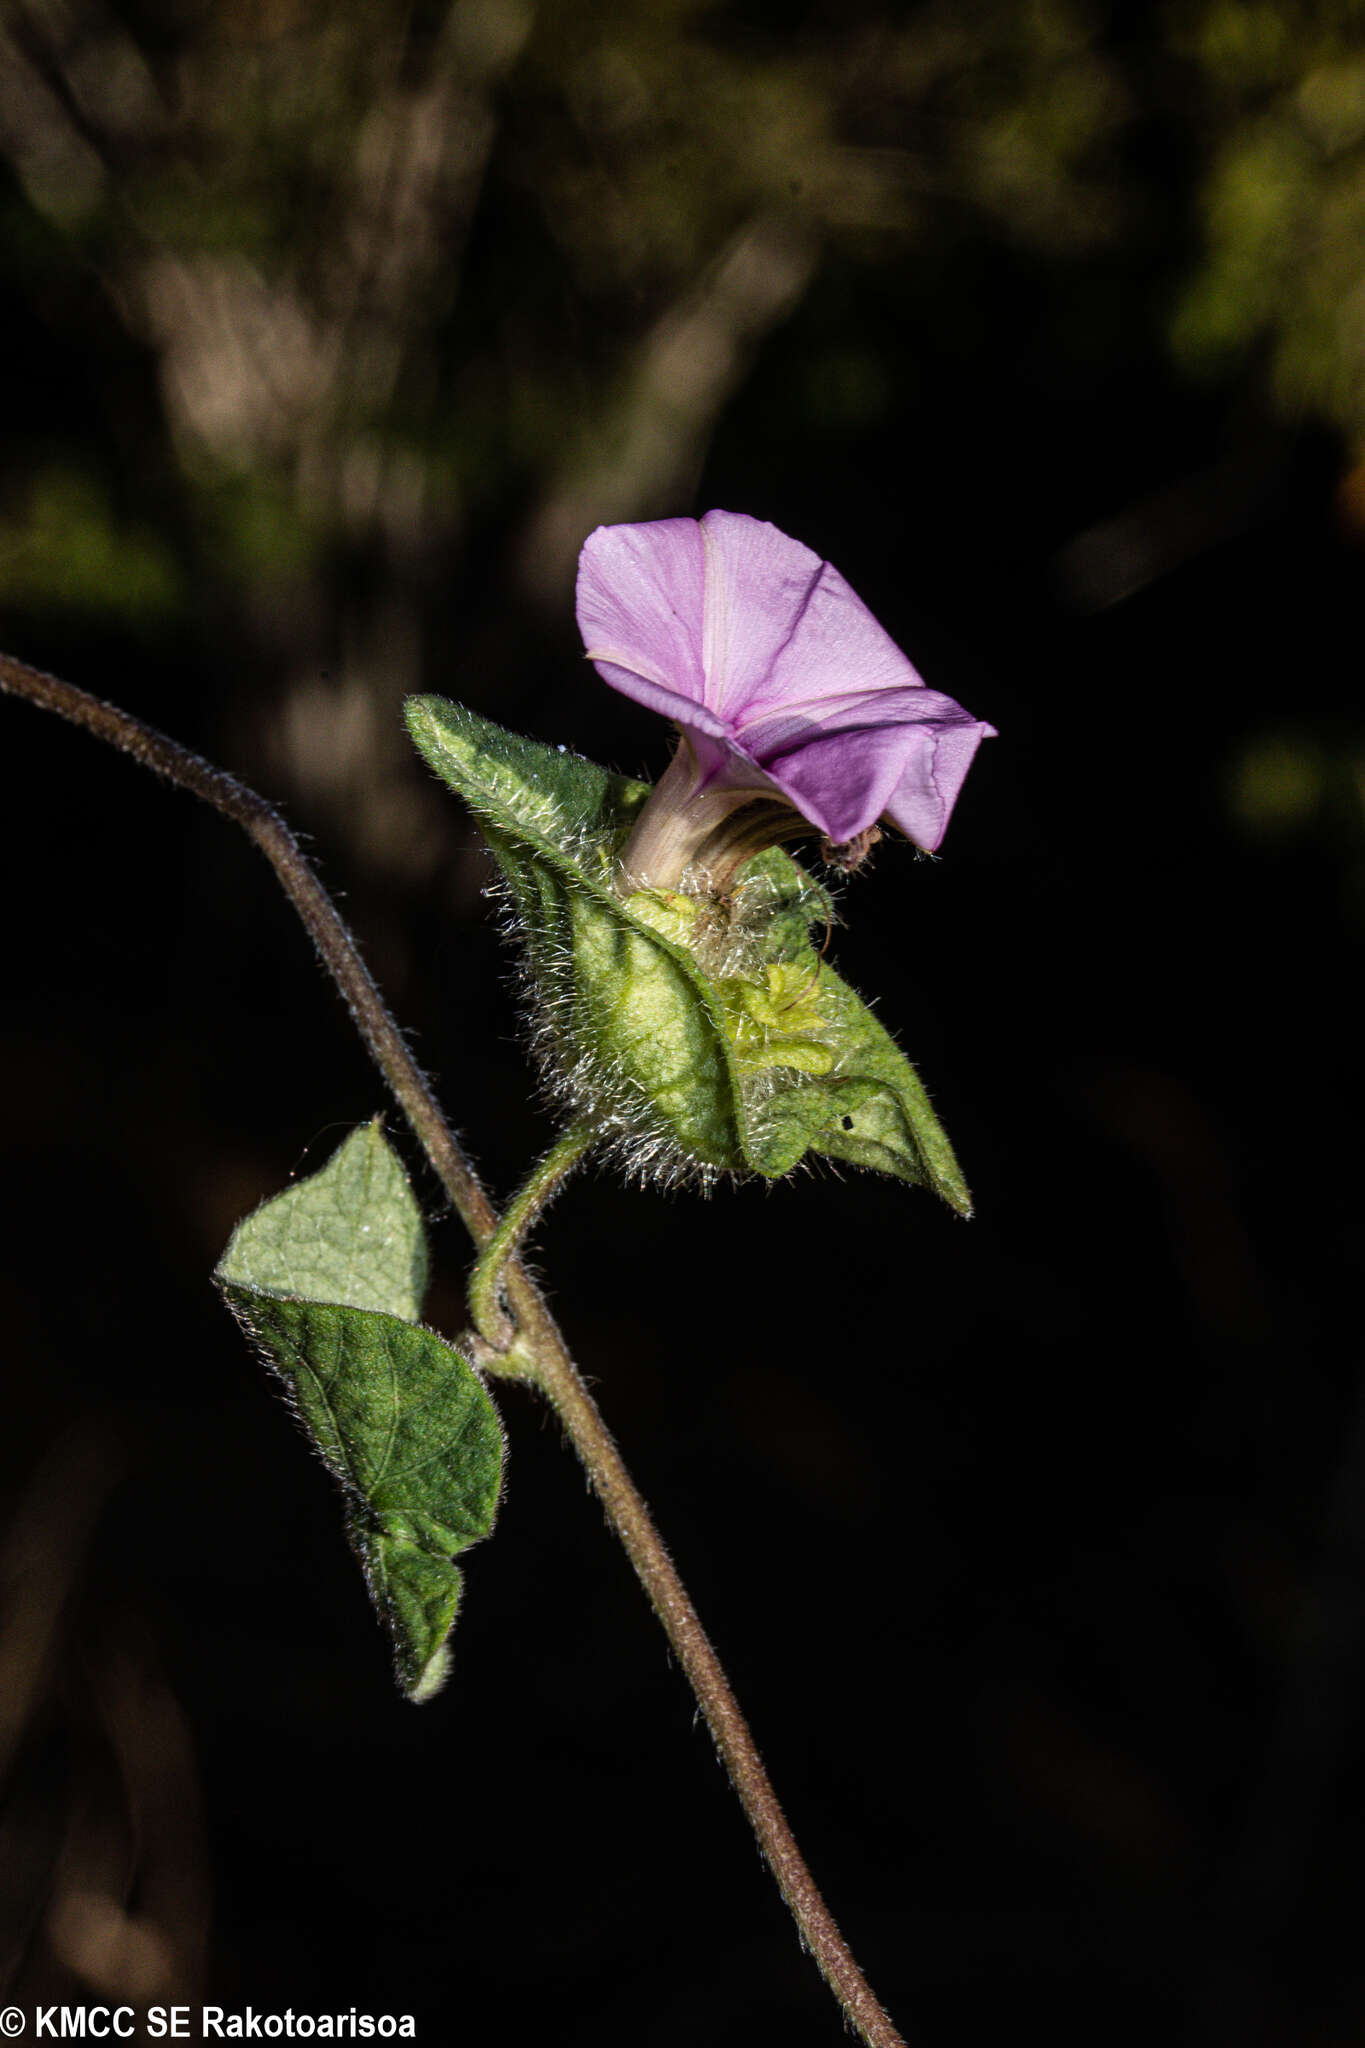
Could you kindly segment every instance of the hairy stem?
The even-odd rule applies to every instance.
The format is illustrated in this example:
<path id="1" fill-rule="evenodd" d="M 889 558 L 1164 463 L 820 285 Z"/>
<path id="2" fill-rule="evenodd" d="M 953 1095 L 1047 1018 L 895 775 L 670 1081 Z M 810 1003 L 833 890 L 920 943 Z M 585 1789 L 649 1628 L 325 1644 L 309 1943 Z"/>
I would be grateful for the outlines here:
<path id="1" fill-rule="evenodd" d="M 492 1369 L 532 1378 L 518 1350 L 514 1362 L 509 1358 L 517 1328 L 504 1312 L 500 1299 L 506 1264 L 542 1211 L 596 1141 L 597 1130 L 587 1122 L 572 1124 L 532 1171 L 505 1210 L 493 1235 L 485 1245 L 471 1275 L 468 1291 L 471 1318 L 479 1335 L 507 1362 Z"/>
<path id="2" fill-rule="evenodd" d="M 799 1848 L 721 1664 L 649 1512 L 596 1405 L 571 1358 L 562 1349 L 553 1354 L 536 1353 L 535 1378 L 557 1412 L 615 1531 L 646 1591 L 703 1712 L 718 1751 L 805 1944 L 854 2027 L 871 2048 L 904 2048 L 903 2039 L 876 1999 L 834 1921 Z"/>
<path id="3" fill-rule="evenodd" d="M 25 698 L 79 726 L 205 802 L 242 827 L 268 859 L 350 1009 L 366 1047 L 384 1075 L 461 1218 L 480 1247 L 495 1232 L 498 1216 L 402 1037 L 347 928 L 289 828 L 264 798 L 189 750 L 117 708 L 69 684 L 0 653 L 0 689 Z"/>
<path id="4" fill-rule="evenodd" d="M 828 1911 L 792 1834 L 732 1690 L 674 1565 L 548 1309 L 516 1256 L 515 1244 L 525 1223 L 569 1165 L 570 1131 L 532 1176 L 503 1226 L 378 991 L 349 932 L 288 828 L 260 795 L 118 708 L 0 653 L 0 689 L 54 712 L 198 797 L 241 826 L 269 860 L 354 1016 L 359 1031 L 476 1244 L 492 1254 L 475 1269 L 494 1307 L 499 1280 L 515 1322 L 517 1348 L 529 1362 L 521 1369 L 551 1401 L 685 1671 L 749 1821 L 807 1946 L 851 2022 L 870 2048 L 905 2048 L 901 2037 L 879 2005 Z"/>

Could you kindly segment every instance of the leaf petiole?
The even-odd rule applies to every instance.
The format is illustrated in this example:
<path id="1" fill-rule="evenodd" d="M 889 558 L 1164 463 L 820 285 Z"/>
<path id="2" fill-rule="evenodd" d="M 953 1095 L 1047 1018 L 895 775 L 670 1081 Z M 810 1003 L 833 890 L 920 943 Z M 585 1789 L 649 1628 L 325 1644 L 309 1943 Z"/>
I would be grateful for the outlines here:
<path id="1" fill-rule="evenodd" d="M 494 1234 L 484 1246 L 469 1280 L 468 1297 L 473 1327 L 493 1352 L 480 1358 L 485 1369 L 513 1377 L 535 1379 L 535 1358 L 517 1345 L 517 1325 L 502 1302 L 502 1283 L 506 1266 L 545 1207 L 597 1140 L 598 1132 L 588 1121 L 572 1123 L 535 1167 L 509 1203 Z"/>

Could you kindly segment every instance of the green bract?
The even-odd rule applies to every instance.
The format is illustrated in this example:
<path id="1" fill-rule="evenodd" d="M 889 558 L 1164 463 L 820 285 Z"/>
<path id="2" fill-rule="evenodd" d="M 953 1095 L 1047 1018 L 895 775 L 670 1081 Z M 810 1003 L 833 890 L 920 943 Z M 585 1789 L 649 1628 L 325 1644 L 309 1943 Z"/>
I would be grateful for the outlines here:
<path id="1" fill-rule="evenodd" d="M 450 1667 L 447 1640 L 458 1609 L 463 1577 L 451 1558 L 490 1531 L 500 1494 L 503 1444 L 496 1413 L 479 1377 L 452 1347 L 418 1323 L 425 1288 L 426 1256 L 421 1218 L 399 1161 L 376 1123 L 356 1130 L 322 1170 L 262 1206 L 236 1229 L 215 1276 L 231 1307 L 284 1382 L 303 1427 L 345 1494 L 348 1535 L 364 1569 L 372 1599 L 391 1636 L 399 1682 L 412 1700 L 423 1701 L 440 1689 Z"/>
<path id="2" fill-rule="evenodd" d="M 617 892 L 617 855 L 650 789 L 571 754 L 515 736 L 439 696 L 408 701 L 408 727 L 427 761 L 468 803 L 506 880 L 530 975 L 538 1047 L 549 1080 L 577 1117 L 590 1119 L 636 1171 L 786 1174 L 810 1151 L 928 1185 L 963 1215 L 971 1212 L 969 1189 L 914 1070 L 862 1001 L 817 954 L 809 935 L 827 916 L 825 893 L 779 848 L 749 860 L 726 899 L 705 900 L 669 891 Z"/>

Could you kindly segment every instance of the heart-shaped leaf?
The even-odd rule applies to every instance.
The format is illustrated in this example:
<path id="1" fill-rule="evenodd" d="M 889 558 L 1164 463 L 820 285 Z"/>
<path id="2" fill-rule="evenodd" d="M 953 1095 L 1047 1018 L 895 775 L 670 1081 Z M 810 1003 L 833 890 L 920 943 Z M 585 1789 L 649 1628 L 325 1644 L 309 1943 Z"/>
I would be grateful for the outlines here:
<path id="1" fill-rule="evenodd" d="M 372 1599 L 391 1636 L 400 1685 L 414 1701 L 432 1697 L 449 1672 L 448 1640 L 460 1599 L 463 1575 L 451 1560 L 492 1528 L 501 1487 L 503 1440 L 495 1410 L 480 1378 L 452 1346 L 419 1324 L 427 1257 L 421 1219 L 400 1162 L 375 1122 L 352 1134 L 324 1169 L 268 1202 L 238 1226 L 215 1276 L 229 1304 L 283 1382 L 306 1434 L 344 1491 L 348 1535 L 362 1563 Z"/>

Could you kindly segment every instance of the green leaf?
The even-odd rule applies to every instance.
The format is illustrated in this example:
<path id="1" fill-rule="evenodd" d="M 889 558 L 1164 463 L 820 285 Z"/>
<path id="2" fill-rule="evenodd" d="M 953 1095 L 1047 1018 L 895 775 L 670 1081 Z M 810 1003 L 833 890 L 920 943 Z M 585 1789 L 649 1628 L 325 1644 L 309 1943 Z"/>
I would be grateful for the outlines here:
<path id="1" fill-rule="evenodd" d="M 951 1146 L 915 1070 L 867 1006 L 831 968 L 821 964 L 821 985 L 830 1003 L 841 1048 L 839 1075 L 830 1085 L 836 1114 L 811 1133 L 812 1149 L 823 1154 L 933 1188 L 957 1213 L 969 1218 L 973 1211 L 971 1194 Z"/>
<path id="2" fill-rule="evenodd" d="M 400 1685 L 413 1701 L 432 1697 L 449 1669 L 448 1639 L 459 1605 L 463 1575 L 451 1560 L 492 1528 L 501 1487 L 503 1441 L 495 1409 L 475 1371 L 445 1340 L 418 1324 L 427 1265 L 420 1216 L 401 1166 L 376 1122 L 353 1134 L 322 1170 L 264 1205 L 237 1228 L 216 1274 L 227 1301 L 283 1382 L 305 1432 L 344 1492 L 348 1535 L 364 1569 L 372 1600 L 390 1633 Z"/>
<path id="3" fill-rule="evenodd" d="M 429 764 L 463 797 L 477 816 L 513 833 L 520 842 L 557 860 L 574 856 L 593 865 L 599 883 L 609 882 L 611 857 L 650 792 L 650 786 L 612 773 L 566 749 L 547 746 L 512 733 L 442 697 L 426 696 L 407 699 L 405 710 L 410 733 Z"/>
<path id="4" fill-rule="evenodd" d="M 421 753 L 473 810 L 509 887 L 533 982 L 538 1049 L 574 1114 L 621 1138 L 629 1164 L 648 1164 L 655 1153 L 703 1167 L 779 1177 L 812 1151 L 932 1187 L 959 1213 L 971 1214 L 971 1196 L 914 1069 L 860 999 L 815 952 L 809 931 L 830 916 L 828 896 L 779 848 L 746 863 L 726 904 L 704 904 L 676 892 L 638 891 L 623 899 L 615 889 L 618 855 L 648 790 L 575 756 L 510 734 L 441 697 L 409 699 L 408 724 Z"/>
<path id="5" fill-rule="evenodd" d="M 688 1159 L 707 1167 L 741 1169 L 747 1164 L 740 1087 L 723 1024 L 722 1006 L 687 947 L 646 924 L 613 890 L 613 860 L 649 787 L 616 776 L 572 754 L 521 739 L 439 697 L 409 699 L 407 720 L 418 749 L 473 810 L 512 893 L 534 982 L 540 1050 L 575 1111 L 635 1139 L 640 1151 L 671 1141 Z"/>
<path id="6" fill-rule="evenodd" d="M 376 1120 L 355 1130 L 321 1170 L 263 1205 L 236 1228 L 217 1271 L 218 1280 L 285 1295 L 384 1311 L 413 1323 L 419 1319 L 426 1286 L 427 1258 L 422 1219 L 400 1160 Z"/>
<path id="7" fill-rule="evenodd" d="M 496 1413 L 481 1382 L 466 1362 L 435 1333 L 380 1311 L 279 1297 L 225 1281 L 224 1295 L 286 1385 L 299 1420 L 346 1497 L 348 1533 L 364 1567 L 372 1599 L 391 1635 L 400 1684 L 411 1699 L 427 1699 L 438 1689 L 448 1670 L 447 1639 L 458 1607 L 463 1575 L 450 1560 L 492 1528 L 500 1491 L 503 1444 Z"/>
<path id="8" fill-rule="evenodd" d="M 352 1527 L 351 1534 L 375 1607 L 384 1618 L 395 1646 L 396 1667 L 402 1687 L 413 1704 L 424 1704 L 442 1688 L 451 1671 L 449 1642 L 462 1595 L 462 1572 L 434 1547 L 441 1541 L 439 1531 L 430 1532 L 434 1540 L 413 1541 L 402 1518 L 378 1517 L 371 1527 Z"/>

